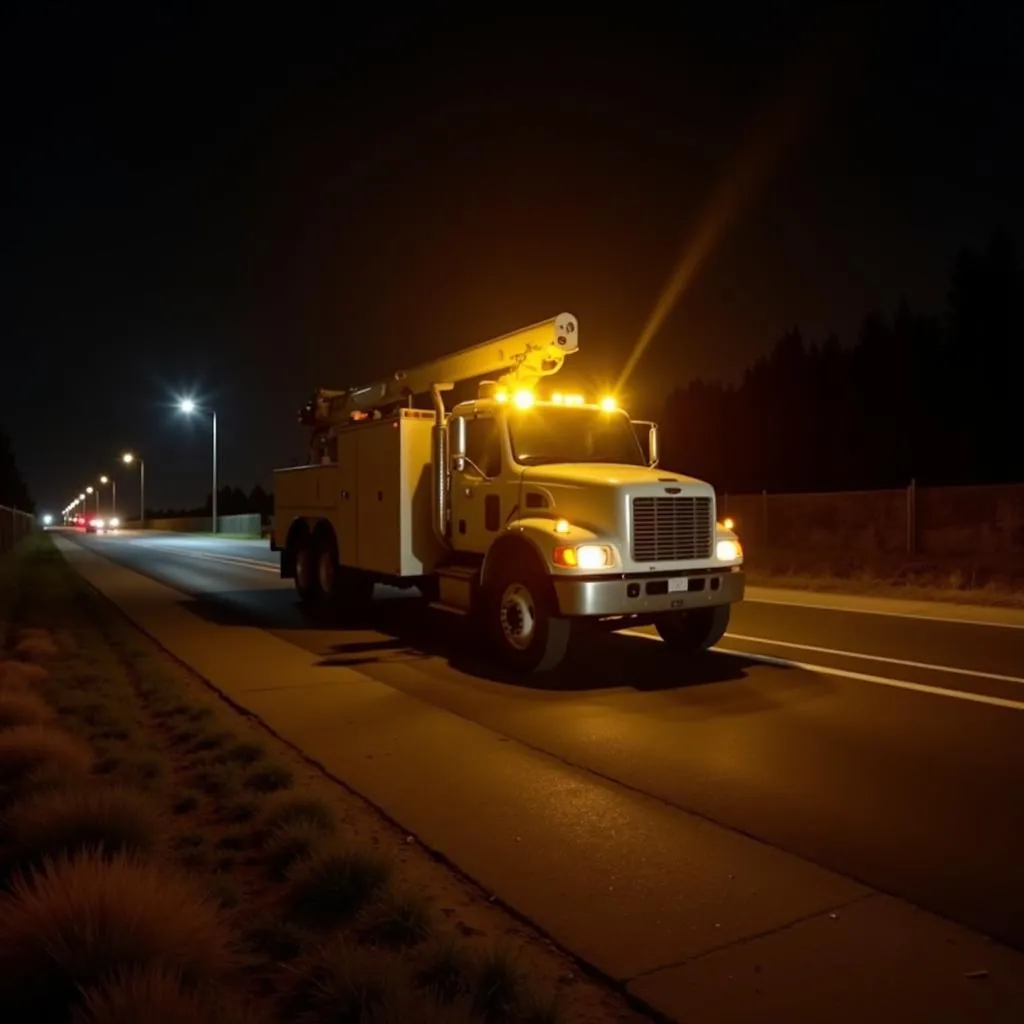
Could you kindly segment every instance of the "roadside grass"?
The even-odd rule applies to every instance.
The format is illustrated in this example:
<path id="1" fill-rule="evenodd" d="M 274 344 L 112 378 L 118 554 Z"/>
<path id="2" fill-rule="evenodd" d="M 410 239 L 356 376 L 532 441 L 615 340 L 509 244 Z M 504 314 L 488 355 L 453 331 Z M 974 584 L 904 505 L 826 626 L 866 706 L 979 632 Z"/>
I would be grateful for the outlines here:
<path id="1" fill-rule="evenodd" d="M 6 649 L 0 659 L 0 1004 L 26 1019 L 73 1020 L 78 1024 L 110 1024 L 122 1021 L 254 1021 L 496 1022 L 554 1024 L 564 1019 L 553 993 L 539 990 L 509 952 L 468 929 L 460 939 L 450 911 L 440 914 L 427 894 L 402 880 L 402 860 L 358 839 L 331 803 L 301 789 L 294 770 L 229 707 L 183 674 L 70 568 L 46 537 L 23 546 L 0 595 Z"/>

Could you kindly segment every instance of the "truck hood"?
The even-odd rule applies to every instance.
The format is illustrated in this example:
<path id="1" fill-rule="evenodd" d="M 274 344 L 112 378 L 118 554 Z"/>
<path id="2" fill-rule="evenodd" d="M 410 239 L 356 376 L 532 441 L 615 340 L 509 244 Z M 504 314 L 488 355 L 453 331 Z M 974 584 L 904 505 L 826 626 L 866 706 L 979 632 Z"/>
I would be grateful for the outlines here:
<path id="1" fill-rule="evenodd" d="M 705 483 L 695 478 L 659 469 L 611 463 L 561 463 L 526 468 L 523 475 L 524 482 L 548 487 L 561 485 L 569 488 L 585 486 L 622 487 L 639 487 L 662 484 L 694 485 L 708 487 Z"/>

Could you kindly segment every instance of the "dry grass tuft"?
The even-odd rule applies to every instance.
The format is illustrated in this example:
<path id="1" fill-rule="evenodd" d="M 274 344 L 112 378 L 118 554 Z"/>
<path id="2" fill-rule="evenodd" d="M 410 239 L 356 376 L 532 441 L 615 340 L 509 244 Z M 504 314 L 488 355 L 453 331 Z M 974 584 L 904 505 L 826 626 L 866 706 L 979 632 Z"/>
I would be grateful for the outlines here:
<path id="1" fill-rule="evenodd" d="M 0 731 L 0 806 L 6 805 L 38 787 L 80 779 L 88 774 L 92 765 L 92 751 L 81 741 L 52 727 L 26 725 Z"/>
<path id="2" fill-rule="evenodd" d="M 37 663 L 54 659 L 60 656 L 60 650 L 57 644 L 50 636 L 40 632 L 39 634 L 24 636 L 17 643 L 14 648 L 14 654 L 23 660 Z"/>
<path id="3" fill-rule="evenodd" d="M 294 865 L 310 857 L 325 838 L 322 829 L 308 821 L 298 820 L 293 822 L 282 824 L 267 836 L 263 844 L 269 871 L 275 880 L 284 880 Z"/>
<path id="4" fill-rule="evenodd" d="M 122 970 L 157 968 L 177 972 L 186 988 L 224 978 L 237 966 L 231 933 L 211 898 L 186 877 L 135 857 L 120 855 L 111 860 L 95 853 L 72 859 L 48 860 L 39 874 L 16 876 L 8 894 L 0 895 L 0 1003 L 21 1020 L 54 1020 L 66 1017 L 81 988 L 89 988 Z"/>
<path id="5" fill-rule="evenodd" d="M 337 825 L 336 815 L 332 807 L 324 801 L 288 792 L 280 792 L 268 798 L 260 820 L 261 829 L 269 833 L 281 826 L 302 822 L 308 823 L 319 829 L 323 835 L 329 835 L 335 832 Z"/>
<path id="6" fill-rule="evenodd" d="M 23 690 L 42 684 L 48 677 L 48 672 L 43 666 L 17 660 L 0 660 L 0 690 Z"/>
<path id="7" fill-rule="evenodd" d="M 15 691 L 0 691 L 0 729 L 8 729 L 20 726 L 44 725 L 54 720 L 54 712 L 47 703 L 33 693 Z"/>
<path id="8" fill-rule="evenodd" d="M 392 865 L 389 860 L 373 852 L 330 845 L 314 851 L 310 857 L 295 864 L 289 874 L 291 907 L 295 920 L 304 924 L 330 926 L 349 919 L 369 904 L 389 881 Z"/>
<path id="9" fill-rule="evenodd" d="M 154 854 L 162 847 L 166 826 L 160 807 L 136 790 L 116 786 L 72 787 L 31 797 L 12 808 L 6 830 L 14 848 L 17 866 L 34 867 L 44 860 L 91 850 L 108 858 L 124 852 L 142 856 Z"/>
<path id="10" fill-rule="evenodd" d="M 516 1013 L 525 994 L 525 979 L 510 951 L 504 948 L 489 950 L 477 964 L 473 979 L 472 1005 L 475 1011 L 487 1021 L 499 1021 L 507 1019 Z"/>
<path id="11" fill-rule="evenodd" d="M 72 1017 L 72 1024 L 255 1024 L 267 1019 L 261 1012 L 217 991 L 200 993 L 183 985 L 180 977 L 175 971 L 162 967 L 123 971 L 85 991 Z"/>
<path id="12" fill-rule="evenodd" d="M 431 935 L 434 922 L 429 901 L 423 894 L 413 891 L 387 891 L 383 898 L 370 908 L 361 931 L 364 937 L 370 942 L 394 948 L 413 947 L 425 941 Z"/>

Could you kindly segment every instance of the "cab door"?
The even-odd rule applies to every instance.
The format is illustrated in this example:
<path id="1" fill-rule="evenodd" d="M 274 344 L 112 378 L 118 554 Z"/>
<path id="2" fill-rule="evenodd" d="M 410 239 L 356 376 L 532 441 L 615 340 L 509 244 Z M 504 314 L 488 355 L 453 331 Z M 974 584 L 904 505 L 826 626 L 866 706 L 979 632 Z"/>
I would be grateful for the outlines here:
<path id="1" fill-rule="evenodd" d="M 500 529 L 509 510 L 502 508 L 505 489 L 501 486 L 502 466 L 502 445 L 499 421 L 491 415 L 483 413 L 465 416 L 466 456 L 461 470 L 453 469 L 451 477 L 451 538 L 456 550 L 479 553 L 485 552 Z"/>

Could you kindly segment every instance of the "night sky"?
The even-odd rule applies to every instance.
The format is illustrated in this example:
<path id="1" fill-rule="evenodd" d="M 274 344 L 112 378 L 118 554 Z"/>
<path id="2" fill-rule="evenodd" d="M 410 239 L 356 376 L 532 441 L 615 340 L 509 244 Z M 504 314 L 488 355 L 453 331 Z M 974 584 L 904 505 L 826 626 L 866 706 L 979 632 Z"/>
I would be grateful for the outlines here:
<path id="1" fill-rule="evenodd" d="M 654 415 L 670 388 L 697 375 L 735 377 L 784 330 L 797 323 L 810 339 L 834 330 L 851 342 L 864 312 L 907 298 L 915 307 L 941 308 L 949 263 L 960 243 L 981 244 L 999 226 L 1023 240 L 1019 41 L 1024 27 L 1007 5 L 919 6 L 920 16 L 854 16 L 815 5 L 786 5 L 756 16 L 730 4 L 672 23 L 653 13 L 628 24 L 610 16 L 510 21 L 426 16 L 370 25 L 299 4 L 277 6 L 272 16 L 183 14 L 184 7 L 26 4 L 0 28 L 5 101 L 0 415 L 40 509 L 55 511 L 130 447 L 146 457 L 148 505 L 200 505 L 209 490 L 209 424 L 174 412 L 174 397 L 186 392 L 217 407 L 221 434 L 221 482 L 248 488 L 306 449 L 295 415 L 315 385 L 346 387 L 568 309 L 580 318 L 581 351 L 569 364 L 585 386 L 617 378 L 676 264 L 725 196 L 743 198 L 628 382 L 633 410 Z"/>

